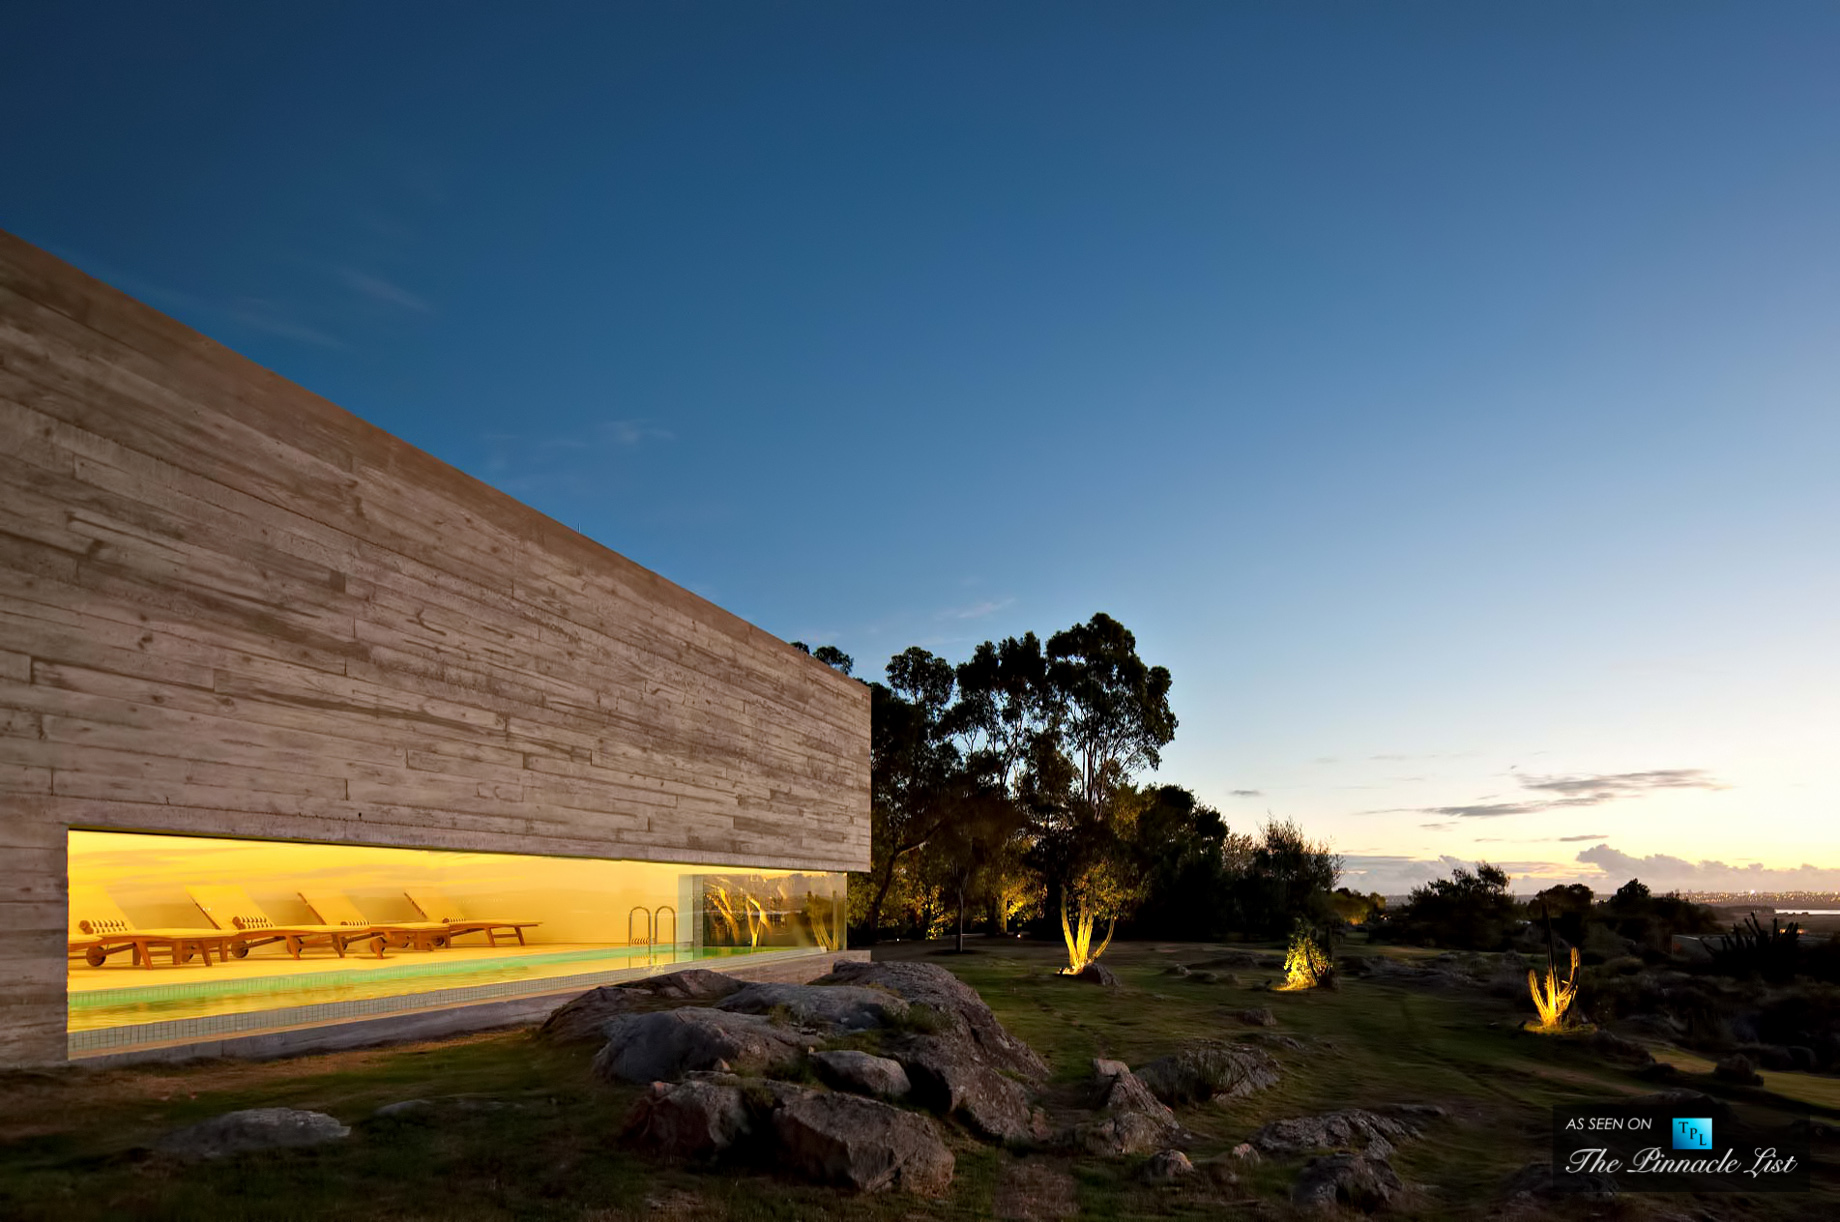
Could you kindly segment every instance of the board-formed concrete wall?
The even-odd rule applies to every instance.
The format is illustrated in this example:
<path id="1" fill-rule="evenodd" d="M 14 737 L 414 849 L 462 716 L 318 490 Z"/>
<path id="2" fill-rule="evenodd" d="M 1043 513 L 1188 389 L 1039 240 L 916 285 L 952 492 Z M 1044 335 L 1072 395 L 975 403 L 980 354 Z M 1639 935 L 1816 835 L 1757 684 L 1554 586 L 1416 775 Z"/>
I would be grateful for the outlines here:
<path id="1" fill-rule="evenodd" d="M 65 1059 L 66 829 L 77 827 L 836 870 L 868 868 L 869 692 L 762 631 L 13 237 L 0 232 L 0 979 L 0 1065 Z"/>

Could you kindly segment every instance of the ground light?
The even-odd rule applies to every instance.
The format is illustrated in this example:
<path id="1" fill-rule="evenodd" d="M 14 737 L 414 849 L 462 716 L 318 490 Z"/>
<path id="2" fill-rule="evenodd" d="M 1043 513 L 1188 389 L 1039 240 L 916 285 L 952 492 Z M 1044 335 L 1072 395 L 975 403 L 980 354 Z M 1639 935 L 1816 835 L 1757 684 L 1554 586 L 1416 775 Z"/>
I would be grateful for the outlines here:
<path id="1" fill-rule="evenodd" d="M 1074 917 L 1070 920 L 1064 896 L 1061 905 L 1061 923 L 1064 940 L 1068 949 L 1070 963 L 1060 974 L 1077 975 L 1101 956 L 1109 945 L 1116 925 L 1115 916 L 1110 923 L 1104 939 L 1096 951 L 1090 950 L 1096 914 L 1082 896 Z"/>
<path id="2" fill-rule="evenodd" d="M 1570 975 L 1562 983 L 1558 978 L 1556 966 L 1549 955 L 1549 963 L 1543 979 L 1535 971 L 1529 970 L 1529 986 L 1539 1019 L 1526 1023 L 1526 1030 L 1554 1034 L 1569 1030 L 1575 1025 L 1567 1017 L 1578 987 L 1577 976 L 1580 960 L 1578 949 L 1574 947 L 1570 952 Z"/>
<path id="3" fill-rule="evenodd" d="M 1299 991 L 1315 987 L 1324 981 L 1330 970 L 1329 958 L 1315 938 L 1300 929 L 1292 935 L 1284 966 L 1286 979 L 1275 987 L 1276 991 Z"/>

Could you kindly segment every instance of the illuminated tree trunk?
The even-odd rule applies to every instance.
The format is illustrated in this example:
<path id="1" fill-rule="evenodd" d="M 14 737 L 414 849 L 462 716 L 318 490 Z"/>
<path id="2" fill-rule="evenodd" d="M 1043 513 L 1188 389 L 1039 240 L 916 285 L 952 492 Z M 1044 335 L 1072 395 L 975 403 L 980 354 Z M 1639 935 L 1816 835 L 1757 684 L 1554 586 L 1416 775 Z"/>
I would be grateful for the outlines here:
<path id="1" fill-rule="evenodd" d="M 1090 950 L 1096 915 L 1083 895 L 1077 902 L 1075 914 L 1070 922 L 1066 898 L 1063 891 L 1060 914 L 1063 937 L 1068 949 L 1070 964 L 1063 974 L 1077 974 L 1100 957 L 1109 945 L 1115 931 L 1116 915 L 1110 917 L 1106 934 L 1097 951 Z"/>

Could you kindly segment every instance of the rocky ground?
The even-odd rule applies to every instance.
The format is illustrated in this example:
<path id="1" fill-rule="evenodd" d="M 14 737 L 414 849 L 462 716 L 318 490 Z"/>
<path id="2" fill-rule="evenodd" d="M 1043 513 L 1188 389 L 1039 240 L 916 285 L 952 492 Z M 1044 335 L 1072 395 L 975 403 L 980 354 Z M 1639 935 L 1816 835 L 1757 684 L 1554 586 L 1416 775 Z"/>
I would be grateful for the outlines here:
<path id="1" fill-rule="evenodd" d="M 557 1012 L 544 1029 L 257 1066 L 206 1066 L 82 1075 L 17 1075 L 0 1094 L 0 1217 L 154 1217 L 555 1218 L 1248 1216 L 1747 1218 L 1840 1217 L 1829 1143 L 1813 1200 L 1640 1197 L 1607 1182 L 1583 1197 L 1555 1199 L 1545 1185 L 1546 1116 L 1552 1103 L 1684 1088 L 1707 1108 L 1775 1106 L 1772 1080 L 1831 1085 L 1831 1076 L 1703 1063 L 1658 1084 L 1657 1042 L 1608 1030 L 1591 1039 L 1552 1041 L 1519 1032 L 1522 1004 L 1493 987 L 1503 964 L 1386 950 L 1346 975 L 1337 991 L 1271 992 L 1279 961 L 1269 948 L 1117 945 L 1091 980 L 1057 976 L 1054 947 L 992 942 L 963 957 L 924 946 L 884 947 L 876 964 L 846 963 L 813 985 L 751 984 L 695 969 L 589 993 Z"/>

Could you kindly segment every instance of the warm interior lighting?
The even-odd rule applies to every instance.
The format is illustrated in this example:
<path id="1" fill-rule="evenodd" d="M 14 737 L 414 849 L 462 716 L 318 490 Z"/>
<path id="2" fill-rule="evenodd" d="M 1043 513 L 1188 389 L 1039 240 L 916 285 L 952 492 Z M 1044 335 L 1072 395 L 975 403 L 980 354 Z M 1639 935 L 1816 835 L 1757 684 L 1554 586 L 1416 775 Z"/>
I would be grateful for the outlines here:
<path id="1" fill-rule="evenodd" d="M 1297 991 L 1315 987 L 1327 977 L 1330 969 L 1330 961 L 1318 942 L 1310 934 L 1300 931 L 1293 934 L 1284 963 L 1285 980 L 1275 987 L 1276 991 Z"/>
<path id="2" fill-rule="evenodd" d="M 1567 1014 L 1577 992 L 1577 975 L 1580 961 L 1579 950 L 1575 947 L 1570 950 L 1570 975 L 1562 983 L 1557 976 L 1556 966 L 1550 958 L 1543 980 L 1536 972 L 1529 970 L 1529 987 L 1539 1020 L 1527 1023 L 1527 1029 L 1547 1033 L 1557 1033 L 1571 1026 Z"/>
<path id="3" fill-rule="evenodd" d="M 705 958 L 802 948 L 829 951 L 843 947 L 844 875 L 831 873 L 683 864 L 102 832 L 74 831 L 69 834 L 69 989 L 72 1032 L 227 1013 L 351 1003 L 453 989 L 541 991 L 542 981 L 651 970 Z"/>

